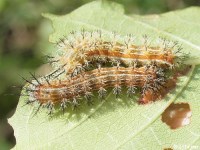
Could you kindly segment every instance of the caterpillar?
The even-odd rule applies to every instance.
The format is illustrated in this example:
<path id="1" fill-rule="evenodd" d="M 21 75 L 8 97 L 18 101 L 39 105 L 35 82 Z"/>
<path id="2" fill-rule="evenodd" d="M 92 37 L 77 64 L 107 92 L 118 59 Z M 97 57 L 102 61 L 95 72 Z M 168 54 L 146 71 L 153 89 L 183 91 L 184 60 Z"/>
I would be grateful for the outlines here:
<path id="1" fill-rule="evenodd" d="M 66 37 L 57 42 L 58 48 L 56 56 L 53 57 L 49 57 L 49 62 L 51 62 L 56 69 L 49 77 L 52 76 L 56 77 L 64 73 L 74 76 L 81 72 L 86 70 L 90 70 L 90 68 L 94 68 L 99 64 L 105 64 L 105 66 L 112 66 L 117 64 L 115 63 L 120 63 L 121 66 L 128 67 L 139 67 L 148 64 L 154 64 L 163 68 L 174 68 L 180 61 L 178 56 L 177 58 L 177 54 L 181 49 L 177 42 L 172 42 L 165 39 L 160 39 L 159 43 L 155 46 L 151 46 L 151 42 L 148 42 L 147 36 L 144 36 L 144 42 L 140 45 L 136 45 L 134 42 L 134 36 L 128 35 L 125 37 L 121 37 L 115 33 L 111 34 L 111 40 L 104 35 L 101 31 L 86 31 L 82 30 L 81 32 L 72 32 Z"/>
<path id="2" fill-rule="evenodd" d="M 93 94 L 98 94 L 100 99 L 105 99 L 108 90 L 112 90 L 112 93 L 118 98 L 122 92 L 122 88 L 128 89 L 126 93 L 128 97 L 131 97 L 138 93 L 140 96 L 138 102 L 144 104 L 163 98 L 170 90 L 176 86 L 176 80 L 172 77 L 179 69 L 184 57 L 178 55 L 181 49 L 178 42 L 172 42 L 165 39 L 161 39 L 158 44 L 152 44 L 147 40 L 147 36 L 144 36 L 144 40 L 142 44 L 136 44 L 134 37 L 131 35 L 127 35 L 126 37 L 122 37 L 115 33 L 111 34 L 112 38 L 109 38 L 100 31 L 83 31 L 71 32 L 67 37 L 60 39 L 57 43 L 58 48 L 56 53 L 52 56 L 48 56 L 49 61 L 54 68 L 53 72 L 45 76 L 38 79 L 33 75 L 34 80 L 32 82 L 25 79 L 28 83 L 24 88 L 25 93 L 28 97 L 26 104 L 35 103 L 35 102 L 39 104 L 38 111 L 41 107 L 45 107 L 49 110 L 49 114 L 52 114 L 55 106 L 59 106 L 63 112 L 69 105 L 73 109 L 77 108 L 82 100 L 89 104 L 93 103 Z"/>
<path id="3" fill-rule="evenodd" d="M 143 97 L 147 91 L 152 94 L 159 91 L 159 89 L 163 87 L 166 81 L 164 76 L 163 69 L 153 66 L 135 68 L 133 67 L 124 68 L 126 67 L 115 66 L 117 67 L 101 68 L 93 69 L 93 70 L 80 73 L 79 75 L 73 77 L 69 76 L 62 80 L 44 80 L 40 79 L 40 81 L 37 79 L 33 81 L 27 86 L 25 88 L 26 93 L 27 93 L 29 98 L 26 104 L 37 102 L 42 106 L 48 108 L 50 114 L 51 114 L 55 105 L 60 105 L 61 109 L 64 111 L 68 104 L 73 106 L 71 108 L 76 108 L 79 104 L 80 98 L 84 98 L 88 104 L 92 102 L 92 98 L 93 92 L 97 92 L 100 98 L 103 99 L 106 97 L 106 93 L 108 88 L 113 88 L 113 94 L 117 97 L 119 96 L 123 87 L 127 87 L 127 95 L 131 96 L 135 94 L 137 88 Z"/>

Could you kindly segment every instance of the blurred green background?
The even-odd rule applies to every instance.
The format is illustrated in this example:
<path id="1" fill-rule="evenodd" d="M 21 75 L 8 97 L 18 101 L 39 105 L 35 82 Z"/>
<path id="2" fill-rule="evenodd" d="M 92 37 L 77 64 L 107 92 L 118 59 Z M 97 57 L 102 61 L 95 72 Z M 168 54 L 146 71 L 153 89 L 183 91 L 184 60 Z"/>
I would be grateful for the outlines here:
<path id="1" fill-rule="evenodd" d="M 12 127 L 7 122 L 7 118 L 11 117 L 15 110 L 19 98 L 20 90 L 17 86 L 21 86 L 25 84 L 20 75 L 30 79 L 28 72 L 35 72 L 41 75 L 46 72 L 40 70 L 48 70 L 48 66 L 44 65 L 45 63 L 44 55 L 46 50 L 50 51 L 55 49 L 55 45 L 48 42 L 48 36 L 53 31 L 50 22 L 42 17 L 40 13 L 47 12 L 59 15 L 61 15 L 68 13 L 82 5 L 93 0 L 41 0 L 33 0 L 35 1 L 27 0 L 0 0 L 0 150 L 12 148 L 15 144 L 15 140 Z M 200 0 L 116 0 L 116 2 L 121 3 L 125 8 L 127 14 L 155 14 L 183 8 L 191 6 L 200 6 Z"/>

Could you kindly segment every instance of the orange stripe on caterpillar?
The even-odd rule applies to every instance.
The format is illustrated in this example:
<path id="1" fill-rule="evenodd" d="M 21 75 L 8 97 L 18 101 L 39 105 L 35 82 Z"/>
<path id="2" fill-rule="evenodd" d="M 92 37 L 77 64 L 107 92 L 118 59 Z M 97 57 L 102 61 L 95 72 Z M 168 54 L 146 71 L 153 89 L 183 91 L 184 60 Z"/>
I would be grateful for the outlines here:
<path id="1" fill-rule="evenodd" d="M 113 60 L 111 59 L 121 60 L 121 61 L 126 63 L 126 64 L 130 62 L 130 61 L 135 62 L 135 61 L 142 62 L 140 63 L 147 64 L 144 62 L 149 61 L 155 61 L 156 63 L 160 62 L 162 65 L 162 63 L 168 65 L 173 65 L 174 61 L 174 55 L 173 57 L 170 53 L 172 52 L 164 53 L 166 54 L 160 53 L 146 53 L 145 55 L 141 54 L 133 53 L 130 52 L 129 54 L 122 53 L 117 51 L 101 50 L 93 50 L 95 51 L 90 51 L 86 53 L 87 57 L 106 57 L 104 58 Z"/>

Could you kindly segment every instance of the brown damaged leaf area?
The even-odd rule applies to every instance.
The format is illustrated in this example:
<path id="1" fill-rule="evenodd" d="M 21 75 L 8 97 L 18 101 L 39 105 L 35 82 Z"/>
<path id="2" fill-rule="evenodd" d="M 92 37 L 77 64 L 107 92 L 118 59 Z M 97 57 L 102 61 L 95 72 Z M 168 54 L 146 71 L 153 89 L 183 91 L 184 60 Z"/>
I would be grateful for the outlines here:
<path id="1" fill-rule="evenodd" d="M 139 103 L 142 104 L 146 104 L 150 101 L 155 101 L 159 99 L 161 100 L 163 98 L 173 89 L 177 86 L 176 85 L 177 79 L 173 78 L 168 80 L 167 80 L 163 87 L 162 86 L 159 90 L 159 92 L 153 92 L 152 94 L 152 91 L 146 91 L 143 97 L 140 98 Z"/>
<path id="2" fill-rule="evenodd" d="M 189 124 L 191 121 L 192 112 L 188 103 L 176 103 L 178 104 L 173 103 L 163 112 L 162 117 L 162 121 L 168 125 L 171 129 L 176 129 L 184 126 Z"/>
<path id="3" fill-rule="evenodd" d="M 191 65 L 186 65 L 188 66 L 185 66 L 181 69 L 177 70 L 175 74 L 174 73 L 173 77 L 165 81 L 167 82 L 160 88 L 158 92 L 152 92 L 151 90 L 147 90 L 144 94 L 144 96 L 139 99 L 139 103 L 142 104 L 147 104 L 149 102 L 163 99 L 169 92 L 176 88 L 176 84 L 178 79 L 178 77 L 183 76 L 189 73 L 190 70 L 191 72 Z"/>

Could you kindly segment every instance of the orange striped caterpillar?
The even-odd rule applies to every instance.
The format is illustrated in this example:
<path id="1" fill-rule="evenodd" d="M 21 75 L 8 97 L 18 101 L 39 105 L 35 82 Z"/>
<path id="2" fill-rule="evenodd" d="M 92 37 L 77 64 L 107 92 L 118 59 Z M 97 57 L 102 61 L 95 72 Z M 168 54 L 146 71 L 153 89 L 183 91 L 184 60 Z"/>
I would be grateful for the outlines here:
<path id="1" fill-rule="evenodd" d="M 154 66 L 136 68 L 130 67 L 126 68 L 117 66 L 117 67 L 104 68 L 100 68 L 85 72 L 81 73 L 78 75 L 73 77 L 69 76 L 62 80 L 48 80 L 36 79 L 24 88 L 29 97 L 27 104 L 35 102 L 39 103 L 40 107 L 43 106 L 48 108 L 50 114 L 51 114 L 55 105 L 60 105 L 61 109 L 64 111 L 67 106 L 67 104 L 71 104 L 74 109 L 79 105 L 79 98 L 85 98 L 86 102 L 88 103 L 92 102 L 92 93 L 96 91 L 101 99 L 105 99 L 107 88 L 113 88 L 113 93 L 117 97 L 121 94 L 122 87 L 127 87 L 127 95 L 130 96 L 134 95 L 137 89 L 141 94 L 141 96 L 144 96 L 146 91 L 151 91 L 152 94 L 159 91 L 159 89 L 163 87 L 166 81 L 164 75 L 163 70 Z"/>
<path id="2" fill-rule="evenodd" d="M 112 66 L 118 63 L 125 67 L 139 67 L 148 64 L 148 65 L 153 64 L 163 68 L 169 68 L 167 69 L 174 68 L 178 63 L 178 58 L 176 54 L 181 50 L 177 42 L 171 42 L 164 39 L 160 40 L 158 45 L 154 46 L 150 46 L 150 42 L 148 42 L 147 38 L 148 37 L 144 36 L 144 41 L 142 45 L 136 45 L 134 41 L 134 37 L 131 35 L 129 35 L 124 38 L 116 34 L 112 34 L 111 40 L 99 31 L 83 31 L 79 32 L 73 32 L 65 38 L 61 39 L 58 43 L 58 51 L 56 57 L 49 57 L 51 62 L 56 69 L 53 73 L 48 76 L 54 76 L 56 77 L 64 73 L 67 74 L 71 74 L 72 76 L 76 75 L 82 71 L 89 70 L 90 66 L 94 68 L 99 64 L 105 64 L 105 66 Z"/>

